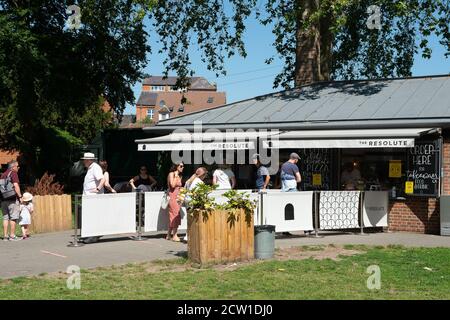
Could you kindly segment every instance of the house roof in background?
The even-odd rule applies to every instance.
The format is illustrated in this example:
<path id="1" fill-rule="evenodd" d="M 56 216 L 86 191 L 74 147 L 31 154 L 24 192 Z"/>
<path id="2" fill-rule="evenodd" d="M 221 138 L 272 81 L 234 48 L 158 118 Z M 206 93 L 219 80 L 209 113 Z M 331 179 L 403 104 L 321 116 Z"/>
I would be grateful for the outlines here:
<path id="1" fill-rule="evenodd" d="M 179 78 L 170 76 L 166 78 L 162 76 L 150 76 L 152 77 L 145 78 L 143 82 L 144 85 L 155 85 L 155 86 L 159 85 L 164 86 L 162 85 L 174 86 Z M 213 85 L 207 80 L 203 77 L 192 77 L 187 79 L 191 80 L 189 88 L 196 90 L 215 90 L 216 86 Z"/>
<path id="2" fill-rule="evenodd" d="M 137 102 L 137 105 L 152 106 L 156 106 L 157 94 L 158 93 L 142 91 L 140 96 Z"/>
<path id="3" fill-rule="evenodd" d="M 321 82 L 293 89 L 256 97 L 251 99 L 240 101 L 212 109 L 193 113 L 161 121 L 152 130 L 159 130 L 164 129 L 169 130 L 181 127 L 191 129 L 195 121 L 201 121 L 204 128 L 276 128 L 317 129 L 324 128 L 393 127 L 416 126 L 420 124 L 442 124 L 450 127 L 450 75 L 388 79 Z"/>

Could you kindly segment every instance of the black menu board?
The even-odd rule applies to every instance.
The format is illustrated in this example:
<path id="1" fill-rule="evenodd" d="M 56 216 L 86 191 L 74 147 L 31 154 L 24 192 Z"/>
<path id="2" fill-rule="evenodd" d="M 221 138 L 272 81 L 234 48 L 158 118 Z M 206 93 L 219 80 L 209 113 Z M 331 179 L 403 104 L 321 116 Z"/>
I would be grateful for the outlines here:
<path id="1" fill-rule="evenodd" d="M 429 196 L 437 196 L 439 192 L 440 170 L 440 140 L 428 141 L 415 141 L 415 147 L 408 149 L 407 166 L 407 173 L 406 180 L 409 182 L 413 182 L 413 193 L 409 193 L 410 195 Z"/>
<path id="2" fill-rule="evenodd" d="M 302 179 L 301 185 L 301 189 L 305 191 L 312 190 L 331 190 L 331 181 L 332 149 L 303 149 L 298 152 L 301 159 L 298 163 L 299 168 Z"/>

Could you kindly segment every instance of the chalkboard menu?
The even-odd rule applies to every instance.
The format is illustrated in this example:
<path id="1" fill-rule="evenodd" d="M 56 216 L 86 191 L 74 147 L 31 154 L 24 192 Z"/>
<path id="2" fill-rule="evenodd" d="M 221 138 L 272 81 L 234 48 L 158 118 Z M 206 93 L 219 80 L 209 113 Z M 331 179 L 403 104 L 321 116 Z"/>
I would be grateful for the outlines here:
<path id="1" fill-rule="evenodd" d="M 299 168 L 302 178 L 301 186 L 302 190 L 331 190 L 331 175 L 332 153 L 332 149 L 303 149 L 298 152 L 301 159 L 298 163 Z"/>
<path id="2" fill-rule="evenodd" d="M 415 141 L 415 147 L 408 150 L 407 165 L 407 179 L 406 188 L 408 188 L 408 183 L 410 188 L 413 192 L 409 195 L 430 196 L 437 196 L 439 192 L 440 162 L 440 140 L 428 141 Z"/>

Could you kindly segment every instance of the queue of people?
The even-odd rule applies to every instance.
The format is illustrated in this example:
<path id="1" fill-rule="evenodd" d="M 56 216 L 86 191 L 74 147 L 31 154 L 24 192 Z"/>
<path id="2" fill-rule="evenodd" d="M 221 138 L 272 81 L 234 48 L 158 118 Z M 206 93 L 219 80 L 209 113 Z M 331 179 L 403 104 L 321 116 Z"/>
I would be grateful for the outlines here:
<path id="1" fill-rule="evenodd" d="M 18 172 L 20 167 L 17 161 L 11 161 L 6 171 L 0 176 L 0 188 L 2 192 L 2 202 L 4 241 L 14 241 L 19 239 L 15 234 L 16 226 L 18 222 L 22 229 L 22 235 L 20 239 L 25 239 L 29 238 L 29 229 L 33 212 L 32 195 L 28 193 L 21 194 Z M 170 200 L 168 204 L 169 226 L 166 239 L 178 242 L 182 240 L 178 236 L 178 228 L 181 223 L 181 204 L 178 198 L 183 182 L 184 163 L 173 164 L 167 177 L 167 191 Z M 108 164 L 105 160 L 97 162 L 97 157 L 92 153 L 85 153 L 81 159 L 87 171 L 83 183 L 83 195 L 114 193 L 119 192 L 110 185 L 110 175 L 108 171 Z M 280 176 L 282 189 L 285 192 L 296 191 L 301 178 L 297 165 L 299 158 L 298 154 L 292 153 L 289 160 L 281 166 Z M 212 173 L 212 184 L 217 185 L 219 190 L 228 190 L 236 188 L 237 184 L 236 177 L 229 165 L 219 165 Z M 132 178 L 128 182 L 133 191 L 153 191 L 157 183 L 156 179 L 150 175 L 146 166 L 141 166 L 138 175 Z M 262 165 L 259 154 L 255 154 L 252 158 L 257 170 L 255 184 L 257 189 L 263 191 L 268 188 L 271 178 L 268 168 Z M 185 182 L 184 188 L 191 190 L 206 180 L 209 171 L 203 166 L 196 169 L 195 173 Z M 91 237 L 82 239 L 86 243 L 96 242 L 100 237 Z"/>

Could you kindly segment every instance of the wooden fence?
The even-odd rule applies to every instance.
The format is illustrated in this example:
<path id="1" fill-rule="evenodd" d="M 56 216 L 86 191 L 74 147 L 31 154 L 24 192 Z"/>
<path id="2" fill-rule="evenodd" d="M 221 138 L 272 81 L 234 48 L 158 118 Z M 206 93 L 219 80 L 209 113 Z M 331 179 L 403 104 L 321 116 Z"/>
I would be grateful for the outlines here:
<path id="1" fill-rule="evenodd" d="M 33 200 L 34 210 L 32 217 L 31 231 L 34 233 L 41 233 L 68 230 L 72 229 L 72 212 L 71 195 L 50 195 L 46 196 L 34 196 Z"/>
<path id="2" fill-rule="evenodd" d="M 214 211 L 205 222 L 202 215 L 195 218 L 188 215 L 188 256 L 193 262 L 200 263 L 221 263 L 235 261 L 249 260 L 254 258 L 254 233 L 253 216 L 249 224 L 245 219 L 245 214 L 242 210 L 236 214 L 239 220 L 232 225 L 227 221 L 228 215 L 226 211 Z"/>

